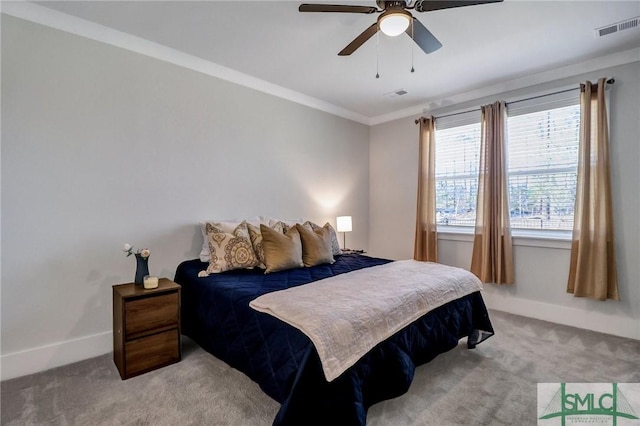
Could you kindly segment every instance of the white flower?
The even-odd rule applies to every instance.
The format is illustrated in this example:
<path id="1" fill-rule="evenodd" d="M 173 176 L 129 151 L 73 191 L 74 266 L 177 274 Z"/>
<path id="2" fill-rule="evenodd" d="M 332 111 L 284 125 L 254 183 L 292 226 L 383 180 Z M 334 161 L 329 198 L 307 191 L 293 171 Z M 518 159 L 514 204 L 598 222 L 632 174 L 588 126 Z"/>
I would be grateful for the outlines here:
<path id="1" fill-rule="evenodd" d="M 134 254 L 139 255 L 144 258 L 148 258 L 150 255 L 150 250 L 145 248 L 145 249 L 134 251 L 134 247 L 128 243 L 123 244 L 123 250 L 126 254 L 127 258 L 128 257 Z"/>

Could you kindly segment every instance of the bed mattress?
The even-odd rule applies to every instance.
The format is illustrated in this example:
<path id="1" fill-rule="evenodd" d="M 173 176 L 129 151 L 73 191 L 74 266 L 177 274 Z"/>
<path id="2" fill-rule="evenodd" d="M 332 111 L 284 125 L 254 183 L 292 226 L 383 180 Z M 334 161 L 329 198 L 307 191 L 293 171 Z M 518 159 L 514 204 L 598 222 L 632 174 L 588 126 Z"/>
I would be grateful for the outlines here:
<path id="1" fill-rule="evenodd" d="M 471 348 L 494 333 L 480 292 L 475 292 L 434 309 L 376 346 L 351 367 L 332 382 L 326 381 L 317 353 L 309 338 L 297 329 L 270 315 L 252 310 L 248 303 L 263 294 L 296 286 L 310 284 L 315 281 L 360 269 L 384 264 L 391 261 L 355 254 L 338 255 L 334 264 L 295 269 L 268 274 L 259 269 L 230 271 L 199 278 L 197 273 L 207 268 L 207 264 L 196 259 L 182 262 L 176 270 L 175 282 L 182 286 L 182 331 L 210 353 L 247 375 L 259 385 L 265 393 L 282 404 L 274 422 L 275 425 L 323 424 L 365 425 L 367 408 L 377 402 L 399 396 L 407 391 L 412 380 L 415 367 L 456 346 L 461 338 L 469 336 L 467 345 Z"/>

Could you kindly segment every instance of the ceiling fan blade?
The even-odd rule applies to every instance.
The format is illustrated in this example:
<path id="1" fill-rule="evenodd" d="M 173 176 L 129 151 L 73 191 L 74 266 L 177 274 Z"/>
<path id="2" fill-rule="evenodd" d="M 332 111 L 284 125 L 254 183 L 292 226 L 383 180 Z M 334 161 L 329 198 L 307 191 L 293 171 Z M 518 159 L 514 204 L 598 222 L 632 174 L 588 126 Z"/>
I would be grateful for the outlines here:
<path id="1" fill-rule="evenodd" d="M 346 56 L 350 55 L 363 44 L 375 34 L 377 33 L 378 27 L 377 23 L 374 23 L 358 36 L 348 45 L 340 52 L 337 54 L 340 56 Z"/>
<path id="2" fill-rule="evenodd" d="M 413 39 L 418 46 L 427 54 L 431 53 L 437 50 L 443 46 L 437 39 L 418 19 L 414 17 L 413 20 Z M 412 26 L 410 25 L 405 32 L 411 37 L 412 35 Z"/>
<path id="3" fill-rule="evenodd" d="M 425 12 L 452 8 L 476 5 L 486 4 L 491 3 L 501 2 L 504 0 L 472 0 L 468 1 L 464 0 L 423 0 L 416 3 L 415 8 L 416 12 Z"/>
<path id="4" fill-rule="evenodd" d="M 327 12 L 350 13 L 360 13 L 369 14 L 373 13 L 378 12 L 378 8 L 366 6 L 346 5 L 339 5 L 317 4 L 301 4 L 299 7 L 299 12 Z"/>

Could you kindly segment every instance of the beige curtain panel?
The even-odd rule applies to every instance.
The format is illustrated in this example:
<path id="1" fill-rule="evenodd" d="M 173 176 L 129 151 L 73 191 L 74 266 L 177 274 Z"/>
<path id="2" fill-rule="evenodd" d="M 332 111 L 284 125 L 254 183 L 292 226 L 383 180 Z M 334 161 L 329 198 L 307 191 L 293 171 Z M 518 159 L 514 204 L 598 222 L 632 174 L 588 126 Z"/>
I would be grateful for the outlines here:
<path id="1" fill-rule="evenodd" d="M 436 213 L 435 178 L 435 121 L 433 117 L 420 119 L 419 153 L 418 166 L 418 184 L 417 203 L 416 226 L 414 248 L 414 260 L 438 262 L 437 244 Z"/>
<path id="2" fill-rule="evenodd" d="M 510 284 L 514 283 L 514 270 L 508 196 L 508 179 L 506 161 L 506 106 L 502 100 L 489 105 L 481 106 L 481 144 L 477 207 L 471 270 L 483 283 Z"/>
<path id="3" fill-rule="evenodd" d="M 580 139 L 576 196 L 569 277 L 567 291 L 577 297 L 587 297 L 599 300 L 613 299 L 619 300 L 614 242 L 614 232 L 610 172 L 609 140 L 605 94 L 606 78 L 601 78 L 596 85 L 588 81 L 581 85 L 581 112 Z"/>

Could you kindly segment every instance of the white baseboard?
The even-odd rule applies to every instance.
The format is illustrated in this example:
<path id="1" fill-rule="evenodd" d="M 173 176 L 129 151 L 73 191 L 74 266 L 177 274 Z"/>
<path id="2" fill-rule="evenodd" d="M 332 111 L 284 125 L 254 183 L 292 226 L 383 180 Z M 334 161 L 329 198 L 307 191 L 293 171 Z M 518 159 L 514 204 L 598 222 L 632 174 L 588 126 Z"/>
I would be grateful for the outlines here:
<path id="1" fill-rule="evenodd" d="M 43 371 L 64 365 L 98 356 L 111 352 L 113 347 L 112 332 L 106 332 L 25 350 L 7 354 L 0 356 L 0 380 L 6 380 Z"/>
<path id="2" fill-rule="evenodd" d="M 483 298 L 488 308 L 523 316 L 594 331 L 633 339 L 640 340 L 640 320 L 578 309 L 528 300 L 516 297 L 499 295 L 483 292 Z"/>
<path id="3" fill-rule="evenodd" d="M 483 297 L 488 308 L 523 316 L 594 331 L 640 340 L 640 322 L 634 319 L 560 306 L 508 296 L 494 294 L 483 292 Z M 112 331 L 48 345 L 0 356 L 0 380 L 6 380 L 43 371 L 64 365 L 102 355 L 112 351 Z"/>

